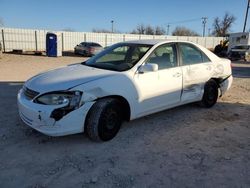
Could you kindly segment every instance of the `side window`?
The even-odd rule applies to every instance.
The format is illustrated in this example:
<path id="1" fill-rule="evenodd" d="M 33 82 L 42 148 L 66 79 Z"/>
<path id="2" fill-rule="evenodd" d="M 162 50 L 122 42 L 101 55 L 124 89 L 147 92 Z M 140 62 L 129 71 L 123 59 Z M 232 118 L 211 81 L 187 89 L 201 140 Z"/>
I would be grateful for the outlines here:
<path id="1" fill-rule="evenodd" d="M 206 62 L 211 62 L 211 61 L 207 56 L 206 54 L 202 53 L 203 60 L 204 64 Z"/>
<path id="2" fill-rule="evenodd" d="M 131 57 L 132 62 L 136 62 L 142 58 L 149 49 L 149 47 L 139 46 L 134 48 L 133 48 L 132 52 Z"/>
<path id="3" fill-rule="evenodd" d="M 180 51 L 183 65 L 188 65 L 202 63 L 203 61 L 203 55 L 201 51 L 194 46 L 189 44 L 181 44 L 179 45 L 180 47 Z"/>
<path id="4" fill-rule="evenodd" d="M 175 46 L 174 44 L 165 44 L 158 47 L 151 53 L 146 62 L 147 63 L 151 63 L 158 64 L 158 69 L 160 70 L 175 67 L 177 66 L 177 58 Z"/>

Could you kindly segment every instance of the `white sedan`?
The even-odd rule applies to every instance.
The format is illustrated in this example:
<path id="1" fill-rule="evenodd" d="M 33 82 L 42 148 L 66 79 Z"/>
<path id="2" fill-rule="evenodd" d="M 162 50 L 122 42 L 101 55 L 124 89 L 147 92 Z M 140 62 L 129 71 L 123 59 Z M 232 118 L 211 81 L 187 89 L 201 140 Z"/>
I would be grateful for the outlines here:
<path id="1" fill-rule="evenodd" d="M 211 107 L 217 102 L 217 98 L 223 95 L 230 87 L 233 81 L 230 60 L 225 59 L 221 59 L 205 48 L 196 44 L 183 41 L 142 40 L 119 43 L 110 47 L 83 63 L 76 64 L 42 73 L 27 80 L 23 87 L 18 94 L 18 104 L 20 117 L 27 125 L 47 135 L 54 136 L 59 136 L 83 132 L 86 132 L 91 139 L 97 141 L 107 141 L 113 139 L 118 132 L 123 121 L 127 121 L 177 106 L 198 101 L 205 107 Z"/>

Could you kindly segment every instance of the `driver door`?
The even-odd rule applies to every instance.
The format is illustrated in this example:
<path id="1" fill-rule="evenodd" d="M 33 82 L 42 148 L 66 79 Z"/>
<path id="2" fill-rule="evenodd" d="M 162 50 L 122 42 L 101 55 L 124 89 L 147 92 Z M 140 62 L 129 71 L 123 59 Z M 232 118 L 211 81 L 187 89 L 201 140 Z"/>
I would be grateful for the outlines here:
<path id="1" fill-rule="evenodd" d="M 135 84 L 137 88 L 138 92 L 138 108 L 136 111 L 138 112 L 137 117 L 143 116 L 148 114 L 172 107 L 176 105 L 180 102 L 182 87 L 182 71 L 177 62 L 177 55 L 176 48 L 175 44 L 163 44 L 155 49 L 148 58 L 145 63 L 150 63 L 158 65 L 158 71 L 144 72 L 137 71 L 134 77 Z"/>

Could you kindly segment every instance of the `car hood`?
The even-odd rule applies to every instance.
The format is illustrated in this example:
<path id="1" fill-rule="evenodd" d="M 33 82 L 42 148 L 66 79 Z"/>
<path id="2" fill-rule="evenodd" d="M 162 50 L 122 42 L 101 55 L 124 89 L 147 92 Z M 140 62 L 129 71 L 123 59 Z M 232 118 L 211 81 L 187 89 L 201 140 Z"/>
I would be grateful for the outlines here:
<path id="1" fill-rule="evenodd" d="M 25 86 L 28 88 L 38 92 L 41 93 L 49 92 L 54 91 L 67 90 L 73 87 L 96 80 L 116 74 L 112 71 L 100 69 L 95 68 L 86 66 L 81 64 L 76 64 L 78 65 L 72 65 L 65 67 L 48 71 L 37 75 L 26 81 Z"/>

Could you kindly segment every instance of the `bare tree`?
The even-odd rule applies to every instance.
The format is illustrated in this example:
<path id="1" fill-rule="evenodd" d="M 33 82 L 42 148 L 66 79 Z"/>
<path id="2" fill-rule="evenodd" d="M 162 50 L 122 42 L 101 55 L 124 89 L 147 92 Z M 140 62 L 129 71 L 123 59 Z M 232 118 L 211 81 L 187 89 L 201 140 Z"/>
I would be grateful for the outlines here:
<path id="1" fill-rule="evenodd" d="M 228 13 L 225 13 L 225 14 L 222 20 L 218 17 L 217 16 L 214 20 L 213 26 L 213 30 L 212 34 L 218 37 L 225 37 L 230 31 L 230 29 L 232 25 L 235 21 L 236 20 L 235 16 L 232 15 Z"/>
<path id="2" fill-rule="evenodd" d="M 92 32 L 97 33 L 113 33 L 109 30 L 105 29 L 99 29 L 96 28 L 92 29 Z"/>
<path id="3" fill-rule="evenodd" d="M 131 34 L 138 34 L 136 29 L 135 29 L 133 30 L 131 30 L 133 31 L 129 33 Z"/>
<path id="4" fill-rule="evenodd" d="M 144 25 L 145 24 L 139 24 L 136 29 L 137 34 L 145 34 L 146 29 Z"/>
<path id="5" fill-rule="evenodd" d="M 135 29 L 130 33 L 133 34 L 138 34 L 153 35 L 164 35 L 165 33 L 165 31 L 163 27 L 158 26 L 154 27 L 150 25 L 145 26 L 144 24 L 140 24 L 138 25 L 137 25 L 136 29 Z"/>
<path id="6" fill-rule="evenodd" d="M 99 29 L 96 28 L 92 29 L 92 32 L 97 33 L 112 33 L 112 31 L 107 29 Z M 122 33 L 118 30 L 115 30 L 114 33 Z"/>
<path id="7" fill-rule="evenodd" d="M 145 34 L 150 35 L 154 35 L 155 33 L 154 28 L 152 26 L 148 25 L 149 26 L 146 26 L 145 30 Z"/>
<path id="8" fill-rule="evenodd" d="M 174 31 L 172 33 L 173 36 L 198 36 L 200 35 L 196 32 L 189 29 L 185 27 L 176 27 Z"/>
<path id="9" fill-rule="evenodd" d="M 141 24 L 137 25 L 137 27 L 130 33 L 133 34 L 145 34 L 146 28 L 144 25 L 145 24 Z"/>
<path id="10" fill-rule="evenodd" d="M 156 26 L 155 31 L 155 35 L 162 35 L 166 34 L 166 32 L 164 28 L 159 26 Z"/>

